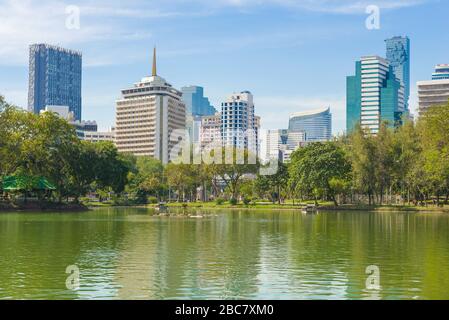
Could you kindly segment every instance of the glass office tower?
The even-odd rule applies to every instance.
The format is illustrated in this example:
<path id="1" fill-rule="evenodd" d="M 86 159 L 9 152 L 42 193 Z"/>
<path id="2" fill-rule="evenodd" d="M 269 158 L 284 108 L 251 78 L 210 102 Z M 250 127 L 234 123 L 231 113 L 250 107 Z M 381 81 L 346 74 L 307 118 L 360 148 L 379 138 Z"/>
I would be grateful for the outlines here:
<path id="1" fill-rule="evenodd" d="M 30 47 L 29 76 L 28 110 L 34 113 L 39 114 L 41 110 L 45 110 L 45 106 L 68 106 L 70 111 L 74 113 L 76 120 L 80 121 L 82 114 L 82 55 L 78 52 L 58 47 L 45 44 L 35 44 Z"/>
<path id="2" fill-rule="evenodd" d="M 390 64 L 393 69 L 395 75 L 399 80 L 404 87 L 404 96 L 406 108 L 408 109 L 408 106 L 410 94 L 410 41 L 408 37 L 402 37 L 398 36 L 385 40 L 386 44 L 386 57 Z"/>
<path id="3" fill-rule="evenodd" d="M 181 89 L 183 95 L 182 98 L 186 106 L 186 111 L 188 115 L 197 116 L 207 116 L 214 115 L 217 111 L 210 103 L 209 99 L 206 97 L 204 97 L 204 88 L 199 86 L 188 86 Z"/>
<path id="4" fill-rule="evenodd" d="M 331 140 L 332 136 L 332 115 L 329 108 L 324 108 L 316 110 L 297 113 L 291 115 L 289 125 L 289 133 L 295 132 L 298 133 L 298 132 L 305 133 L 306 141 L 310 142 L 321 141 L 327 141 Z"/>
<path id="5" fill-rule="evenodd" d="M 350 133 L 359 122 L 363 128 L 367 129 L 373 134 L 377 134 L 383 121 L 387 121 L 390 126 L 402 125 L 402 116 L 407 113 L 407 110 L 404 95 L 404 87 L 394 73 L 393 68 L 386 59 L 376 56 L 367 56 L 356 62 L 356 75 L 347 77 L 347 132 Z"/>

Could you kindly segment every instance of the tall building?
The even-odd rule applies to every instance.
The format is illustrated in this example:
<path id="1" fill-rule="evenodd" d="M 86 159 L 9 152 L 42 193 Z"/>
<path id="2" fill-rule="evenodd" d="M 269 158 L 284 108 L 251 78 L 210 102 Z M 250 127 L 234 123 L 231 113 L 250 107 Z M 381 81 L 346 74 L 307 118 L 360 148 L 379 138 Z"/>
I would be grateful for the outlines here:
<path id="1" fill-rule="evenodd" d="M 204 96 L 204 88 L 199 86 L 188 86 L 181 89 L 182 93 L 182 98 L 186 106 L 186 115 L 187 113 L 186 127 L 189 134 L 191 143 L 199 143 L 201 119 L 202 116 L 209 116 L 213 115 L 217 112 L 215 108 L 211 105 L 209 99 Z"/>
<path id="2" fill-rule="evenodd" d="M 404 87 L 404 98 L 406 109 L 408 109 L 409 98 L 410 96 L 410 41 L 408 37 L 397 36 L 389 39 L 385 40 L 386 44 L 386 57 L 393 69 L 394 74 Z"/>
<path id="3" fill-rule="evenodd" d="M 160 160 L 164 163 L 171 162 L 171 154 L 173 147 L 179 143 L 170 137 L 174 130 L 185 130 L 186 124 L 186 110 L 184 102 L 182 100 L 182 92 L 174 88 L 164 79 L 157 75 L 156 52 L 154 48 L 153 67 L 152 76 L 143 78 L 140 82 L 136 83 L 132 88 L 122 90 L 122 97 L 117 102 L 115 140 L 119 152 L 129 153 L 139 156 L 150 156 Z"/>
<path id="4" fill-rule="evenodd" d="M 204 96 L 204 88 L 199 86 L 188 86 L 181 89 L 183 95 L 182 98 L 186 106 L 186 111 L 187 115 L 200 116 L 207 116 L 214 115 L 217 111 L 210 103 L 209 99 Z"/>
<path id="5" fill-rule="evenodd" d="M 331 140 L 332 136 L 332 115 L 329 108 L 321 108 L 321 109 L 303 112 L 296 113 L 291 115 L 289 123 L 289 133 L 300 132 L 305 133 L 306 139 L 309 142 L 323 141 L 327 141 Z"/>
<path id="6" fill-rule="evenodd" d="M 366 128 L 373 134 L 377 134 L 383 121 L 387 121 L 390 126 L 396 126 L 401 124 L 402 117 L 407 114 L 407 110 L 404 95 L 404 87 L 394 73 L 393 68 L 386 59 L 376 56 L 368 56 L 360 58 L 362 59 L 356 62 L 356 72 L 354 76 L 347 77 L 347 133 L 351 132 L 357 123 L 360 123 L 362 127 Z"/>
<path id="7" fill-rule="evenodd" d="M 447 104 L 449 100 L 449 65 L 437 65 L 432 77 L 433 80 L 425 81 L 419 81 L 417 84 L 418 88 L 419 114 L 421 115 L 425 110 L 431 106 L 435 106 Z"/>
<path id="8" fill-rule="evenodd" d="M 82 116 L 82 53 L 58 47 L 45 44 L 35 44 L 30 46 L 29 69 L 28 111 L 38 114 L 48 106 L 68 106 L 70 110 L 74 115 L 76 120 L 80 121 Z"/>
<path id="9" fill-rule="evenodd" d="M 254 154 L 259 155 L 259 141 L 258 137 L 260 125 L 260 118 L 255 116 L 255 108 L 252 94 L 248 91 L 243 91 L 243 92 L 230 95 L 222 104 L 221 121 L 221 125 L 222 141 L 225 146 L 233 146 L 239 148 L 245 149 Z"/>

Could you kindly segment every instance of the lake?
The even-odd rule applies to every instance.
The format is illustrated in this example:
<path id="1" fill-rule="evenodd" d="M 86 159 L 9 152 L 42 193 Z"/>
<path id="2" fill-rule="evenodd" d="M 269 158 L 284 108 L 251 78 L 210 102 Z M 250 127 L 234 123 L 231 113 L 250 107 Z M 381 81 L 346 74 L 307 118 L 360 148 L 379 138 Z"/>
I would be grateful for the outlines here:
<path id="1" fill-rule="evenodd" d="M 153 210 L 129 208 L 106 208 L 83 213 L 0 213 L 0 299 L 449 299 L 449 214 L 427 213 L 326 212 L 315 215 L 304 215 L 298 211 L 193 210 L 194 215 L 207 215 L 201 219 L 182 217 L 158 217 Z M 79 286 L 71 279 L 79 270 Z"/>

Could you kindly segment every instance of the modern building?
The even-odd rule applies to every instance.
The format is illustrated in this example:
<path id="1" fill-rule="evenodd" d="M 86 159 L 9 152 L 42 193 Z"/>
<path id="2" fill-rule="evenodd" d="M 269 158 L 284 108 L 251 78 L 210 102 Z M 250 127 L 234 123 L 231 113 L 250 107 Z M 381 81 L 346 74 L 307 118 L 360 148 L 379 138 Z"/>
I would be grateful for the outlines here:
<path id="1" fill-rule="evenodd" d="M 164 79 L 157 75 L 156 56 L 156 48 L 154 52 L 152 76 L 143 78 L 140 82 L 136 83 L 133 87 L 122 90 L 122 97 L 116 103 L 116 130 L 115 141 L 119 152 L 130 153 L 139 156 L 150 156 L 160 160 L 165 164 L 173 160 L 171 154 L 173 147 L 179 143 L 178 139 L 171 137 L 175 130 L 186 130 L 186 110 L 184 102 L 182 100 L 182 92 L 174 88 Z M 182 141 L 185 137 L 178 136 Z"/>
<path id="2" fill-rule="evenodd" d="M 221 126 L 221 115 L 222 114 L 218 113 L 212 116 L 205 116 L 201 118 L 200 135 L 200 142 L 201 148 L 206 148 L 207 146 L 218 145 L 222 145 Z"/>
<path id="3" fill-rule="evenodd" d="M 78 138 L 85 140 L 86 133 L 95 133 L 99 130 L 96 121 L 83 121 L 75 120 L 74 112 L 70 111 L 68 106 L 47 106 L 45 109 L 40 111 L 40 115 L 46 112 L 51 112 L 56 114 L 60 117 L 68 121 L 68 123 L 75 127 Z"/>
<path id="4" fill-rule="evenodd" d="M 408 115 L 404 95 L 404 87 L 399 79 L 396 78 L 392 67 L 387 60 L 378 56 L 364 56 L 361 60 L 356 62 L 356 72 L 354 76 L 347 77 L 347 132 L 350 133 L 358 123 L 363 127 L 368 129 L 373 134 L 377 134 L 381 124 L 384 120 L 391 126 L 401 125 L 403 116 Z"/>
<path id="5" fill-rule="evenodd" d="M 222 104 L 221 121 L 221 127 L 222 141 L 225 146 L 233 146 L 237 148 L 247 149 L 250 152 L 259 156 L 259 140 L 258 138 L 260 126 L 260 118 L 256 117 L 253 96 L 250 91 L 242 91 L 244 92 L 231 94 Z"/>
<path id="6" fill-rule="evenodd" d="M 201 127 L 202 117 L 200 116 L 196 116 L 187 114 L 186 119 L 186 129 L 189 135 L 191 145 L 192 144 L 198 144 L 200 141 Z"/>
<path id="7" fill-rule="evenodd" d="M 404 98 L 406 109 L 408 109 L 409 100 L 410 96 L 410 39 L 407 37 L 397 36 L 392 38 L 385 40 L 386 44 L 386 57 L 390 64 L 396 77 L 401 83 L 404 87 Z"/>
<path id="8" fill-rule="evenodd" d="M 269 130 L 267 131 L 266 142 L 266 159 L 277 159 L 275 158 L 281 159 L 281 150 L 283 145 L 287 145 L 288 137 L 288 130 L 286 129 L 278 129 L 274 130 Z"/>
<path id="9" fill-rule="evenodd" d="M 115 129 L 113 128 L 112 127 L 110 131 L 101 132 L 95 131 L 88 131 L 84 132 L 84 138 L 82 138 L 86 141 L 89 141 L 94 143 L 98 142 L 107 141 L 114 142 L 115 140 Z"/>
<path id="10" fill-rule="evenodd" d="M 329 107 L 315 110 L 308 111 L 295 113 L 290 116 L 289 127 L 289 133 L 300 133 L 305 134 L 307 142 L 328 141 L 332 139 L 332 115 Z"/>
<path id="11" fill-rule="evenodd" d="M 447 104 L 449 101 L 449 65 L 437 65 L 433 74 L 432 79 L 434 80 L 425 81 L 421 81 L 417 82 L 418 90 L 419 110 L 418 111 L 421 116 L 430 106 L 435 106 Z"/>
<path id="12" fill-rule="evenodd" d="M 82 115 L 82 53 L 46 44 L 35 44 L 30 46 L 29 69 L 28 111 L 38 114 L 48 106 L 68 106 L 70 111 L 74 114 L 75 120 L 81 121 Z"/>
<path id="13" fill-rule="evenodd" d="M 432 76 L 432 80 L 440 80 L 449 79 L 449 64 L 439 64 L 435 67 L 435 71 Z"/>
<path id="14" fill-rule="evenodd" d="M 184 102 L 186 107 L 186 111 L 187 115 L 200 116 L 208 116 L 216 114 L 217 110 L 211 105 L 209 99 L 204 96 L 204 88 L 199 86 L 189 86 L 181 88 L 182 94 L 182 98 Z"/>

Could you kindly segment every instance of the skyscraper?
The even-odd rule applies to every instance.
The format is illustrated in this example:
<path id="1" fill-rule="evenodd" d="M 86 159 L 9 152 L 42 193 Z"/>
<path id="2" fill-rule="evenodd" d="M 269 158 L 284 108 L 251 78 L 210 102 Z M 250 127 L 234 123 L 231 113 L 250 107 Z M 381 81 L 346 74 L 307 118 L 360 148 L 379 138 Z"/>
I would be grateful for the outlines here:
<path id="1" fill-rule="evenodd" d="M 182 99 L 186 106 L 186 127 L 189 134 L 191 143 L 198 143 L 199 141 L 201 121 L 201 117 L 215 115 L 216 110 L 210 103 L 209 99 L 206 97 L 204 97 L 204 91 L 203 87 L 197 86 L 189 86 L 181 88 L 182 94 Z"/>
<path id="2" fill-rule="evenodd" d="M 289 134 L 293 137 L 292 133 L 300 133 L 298 132 L 305 133 L 306 141 L 310 142 L 323 141 L 327 141 L 331 140 L 332 136 L 332 115 L 329 108 L 321 108 L 321 109 L 303 112 L 296 113 L 291 115 L 289 123 Z"/>
<path id="3" fill-rule="evenodd" d="M 81 120 L 82 114 L 82 54 L 78 52 L 58 47 L 45 44 L 37 44 L 30 46 L 29 69 L 28 111 L 38 114 L 48 106 L 67 106 L 71 112 L 73 112 L 76 120 Z"/>
<path id="4" fill-rule="evenodd" d="M 410 41 L 408 37 L 402 37 L 398 36 L 385 40 L 386 44 L 386 57 L 393 69 L 394 74 L 404 87 L 404 96 L 405 106 L 408 110 L 408 106 L 410 94 Z"/>
<path id="5" fill-rule="evenodd" d="M 351 132 L 357 123 L 360 123 L 362 127 L 367 128 L 373 134 L 377 134 L 379 130 L 381 122 L 386 121 L 392 126 L 401 125 L 402 116 L 407 112 L 404 96 L 404 88 L 400 81 L 395 76 L 393 69 L 387 60 L 378 56 L 368 56 L 360 58 L 362 59 L 356 62 L 356 75 L 347 77 L 347 133 Z"/>
<path id="6" fill-rule="evenodd" d="M 222 104 L 221 121 L 221 125 L 222 141 L 225 146 L 233 146 L 239 148 L 245 149 L 254 154 L 259 155 L 259 140 L 258 138 L 260 122 L 260 118 L 255 116 L 255 108 L 252 94 L 248 91 L 243 91 L 243 92 L 230 95 Z"/>
<path id="7" fill-rule="evenodd" d="M 204 88 L 199 86 L 188 86 L 181 89 L 183 94 L 182 98 L 186 106 L 186 111 L 188 115 L 199 116 L 207 116 L 214 115 L 217 111 L 210 103 L 209 99 L 204 96 Z"/>
<path id="8" fill-rule="evenodd" d="M 420 115 L 432 106 L 445 105 L 449 100 L 449 65 L 445 64 L 441 65 L 437 65 L 435 68 L 435 71 L 432 76 L 432 80 L 424 81 L 419 81 L 417 84 L 418 88 L 419 110 Z"/>
<path id="9" fill-rule="evenodd" d="M 150 156 L 160 160 L 164 163 L 172 162 L 171 154 L 173 147 L 179 142 L 169 138 L 174 130 L 185 130 L 186 120 L 186 112 L 184 103 L 182 101 L 182 92 L 173 88 L 166 80 L 157 75 L 156 54 L 156 48 L 154 52 L 152 76 L 143 78 L 140 82 L 136 83 L 132 88 L 122 90 L 122 98 L 117 101 L 115 140 L 119 152 L 124 152 L 131 153 L 137 156 Z"/>

